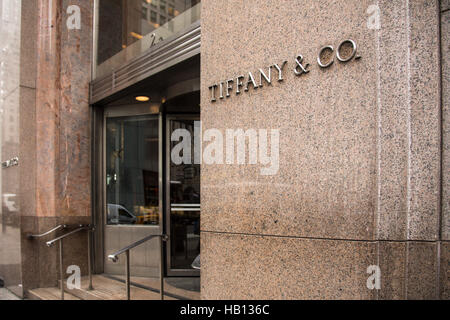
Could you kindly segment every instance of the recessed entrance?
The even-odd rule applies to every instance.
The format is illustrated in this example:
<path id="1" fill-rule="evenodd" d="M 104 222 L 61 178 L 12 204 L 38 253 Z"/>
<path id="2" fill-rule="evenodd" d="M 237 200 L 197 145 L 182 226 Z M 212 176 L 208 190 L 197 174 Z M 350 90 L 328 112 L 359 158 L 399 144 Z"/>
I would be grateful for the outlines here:
<path id="1" fill-rule="evenodd" d="M 195 275 L 199 273 L 191 267 L 194 260 L 200 253 L 200 165 L 193 162 L 190 164 L 175 164 L 171 157 L 171 152 L 178 142 L 171 141 L 172 133 L 180 128 L 186 130 L 190 133 L 190 137 L 194 137 L 196 123 L 200 120 L 198 116 L 192 115 L 171 115 L 167 117 L 167 170 L 167 216 L 169 240 L 167 259 L 168 269 L 168 275 L 177 275 L 186 274 Z M 191 154 L 194 154 L 194 141 L 190 143 L 192 149 Z"/>
<path id="2" fill-rule="evenodd" d="M 170 160 L 171 150 L 176 142 L 170 141 L 173 131 L 182 128 L 194 134 L 196 122 L 200 120 L 200 95 L 198 90 L 199 80 L 195 78 L 174 83 L 163 89 L 131 91 L 125 96 L 109 103 L 103 108 L 102 135 L 102 177 L 103 208 L 100 213 L 102 224 L 102 248 L 97 249 L 97 259 L 101 256 L 102 273 L 113 276 L 123 276 L 125 268 L 124 259 L 120 259 L 116 264 L 108 259 L 109 255 L 143 238 L 164 233 L 168 235 L 168 239 L 164 246 L 164 272 L 166 277 L 197 277 L 201 274 L 191 265 L 200 252 L 200 164 L 177 164 Z M 130 252 L 130 268 L 132 277 L 157 277 L 159 273 L 159 241 L 147 241 Z M 147 96 L 149 101 L 137 101 L 136 96 Z M 196 287 L 195 283 L 190 287 Z M 176 281 L 171 284 L 176 285 Z"/>

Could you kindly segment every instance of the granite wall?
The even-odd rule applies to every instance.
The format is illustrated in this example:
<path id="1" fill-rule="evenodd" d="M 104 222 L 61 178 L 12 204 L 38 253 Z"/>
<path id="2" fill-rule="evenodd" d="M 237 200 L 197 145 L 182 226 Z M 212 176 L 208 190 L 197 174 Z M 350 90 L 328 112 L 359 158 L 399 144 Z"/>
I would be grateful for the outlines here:
<path id="1" fill-rule="evenodd" d="M 442 85 L 441 89 L 442 97 L 442 135 L 443 139 L 442 150 L 442 217 L 441 230 L 442 248 L 441 252 L 442 256 L 441 261 L 441 294 L 443 299 L 450 299 L 450 234 L 450 0 L 441 0 L 441 63 L 442 71 L 441 75 Z"/>
<path id="2" fill-rule="evenodd" d="M 444 130 L 448 127 L 448 14 L 448 1 L 426 0 L 356 0 L 342 1 L 320 0 L 288 0 L 217 1 L 205 0 L 202 9 L 202 111 L 203 131 L 214 128 L 225 134 L 225 129 L 277 129 L 280 133 L 280 167 L 276 175 L 262 176 L 258 165 L 202 165 L 202 260 L 201 291 L 203 299 L 425 299 L 449 298 L 448 191 L 448 134 L 444 133 L 444 159 L 442 163 L 442 119 Z M 272 68 L 273 83 L 256 89 L 251 85 L 248 91 L 212 102 L 210 86 L 243 75 L 254 74 L 287 60 L 283 82 L 276 81 L 276 69 Z M 331 45 L 335 48 L 345 39 L 354 39 L 359 51 L 349 62 L 343 63 L 336 60 L 329 68 L 320 68 L 316 60 L 322 46 Z M 380 267 L 381 287 L 369 289 L 368 282 L 374 266 Z M 302 65 L 310 72 L 295 76 L 296 58 L 303 55 Z M 443 59 L 444 87 L 441 91 L 441 55 Z M 446 92 L 441 104 L 441 92 Z M 324 54 L 322 60 L 332 59 Z"/>
<path id="3" fill-rule="evenodd" d="M 31 288 L 53 286 L 57 285 L 58 269 L 57 247 L 47 248 L 44 242 L 51 239 L 55 234 L 44 239 L 29 241 L 26 236 L 30 233 L 35 234 L 44 232 L 60 224 L 87 224 L 91 223 L 90 174 L 90 131 L 89 108 L 89 82 L 91 78 L 92 36 L 92 21 L 93 5 L 91 1 L 76 1 L 38 0 L 36 1 L 22 1 L 22 26 L 21 39 L 22 43 L 20 85 L 21 96 L 20 107 L 20 184 L 22 249 L 21 247 L 23 287 L 26 290 Z M 87 233 L 81 233 L 65 240 L 64 246 L 64 265 L 79 265 L 83 273 L 87 273 Z M 66 11 L 71 4 L 80 7 L 81 29 L 68 29 L 67 21 L 74 13 Z"/>
<path id="4" fill-rule="evenodd" d="M 262 176 L 258 165 L 202 165 L 202 298 L 207 299 L 304 299 L 309 298 L 426 299 L 450 299 L 450 285 L 449 120 L 449 0 L 341 0 L 276 0 L 222 1 L 204 0 L 202 6 L 202 129 L 280 129 L 280 168 L 275 176 Z M 89 92 L 92 40 L 92 1 L 44 0 L 26 1 L 2 0 L 1 111 L 1 162 L 19 155 L 19 166 L 1 169 L 1 229 L 0 275 L 16 293 L 32 288 L 56 285 L 58 270 L 57 248 L 47 248 L 42 241 L 28 241 L 26 234 L 43 232 L 60 223 L 90 223 Z M 213 84 L 275 64 L 287 61 L 283 82 L 276 81 L 274 67 L 272 84 L 211 103 L 208 87 Z M 336 61 L 328 68 L 320 68 L 316 61 L 321 46 L 338 44 L 349 37 L 357 42 L 359 58 L 343 63 Z M 79 234 L 65 241 L 65 265 L 76 264 L 86 273 L 86 234 Z M 77 5 L 81 10 L 81 30 L 67 30 L 68 5 Z M 381 268 L 381 289 L 368 289 L 369 266 Z M 294 75 L 295 59 L 301 54 L 310 72 L 299 76 Z M 380 12 L 378 29 L 376 13 Z"/>

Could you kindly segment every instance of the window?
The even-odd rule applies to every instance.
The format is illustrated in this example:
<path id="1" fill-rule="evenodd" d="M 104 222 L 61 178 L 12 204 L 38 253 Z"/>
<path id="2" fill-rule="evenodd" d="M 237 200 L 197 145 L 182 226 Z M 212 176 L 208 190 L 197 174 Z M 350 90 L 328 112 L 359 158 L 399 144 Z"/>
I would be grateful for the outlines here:
<path id="1" fill-rule="evenodd" d="M 156 23 L 157 21 L 157 14 L 156 12 L 152 10 L 151 13 L 150 19 L 152 23 Z"/>
<path id="2" fill-rule="evenodd" d="M 188 27 L 193 23 L 200 19 L 201 5 L 199 0 L 179 0 L 175 1 L 159 0 L 99 0 L 98 13 L 98 41 L 96 54 L 97 60 L 94 78 L 102 77 L 110 73 L 113 68 L 119 67 L 148 49 L 159 41 Z M 142 40 L 142 46 L 138 48 L 132 44 Z M 177 21 L 175 23 L 167 24 L 171 20 Z M 149 38 L 152 37 L 158 39 L 156 42 Z"/>
<path id="3" fill-rule="evenodd" d="M 106 118 L 106 179 L 107 223 L 111 225 L 158 225 L 160 215 L 159 202 L 159 119 L 154 116 L 136 116 L 132 117 Z"/>
<path id="4" fill-rule="evenodd" d="M 170 4 L 168 8 L 168 13 L 170 17 L 174 17 L 174 12 L 175 8 L 174 10 L 173 4 Z"/>

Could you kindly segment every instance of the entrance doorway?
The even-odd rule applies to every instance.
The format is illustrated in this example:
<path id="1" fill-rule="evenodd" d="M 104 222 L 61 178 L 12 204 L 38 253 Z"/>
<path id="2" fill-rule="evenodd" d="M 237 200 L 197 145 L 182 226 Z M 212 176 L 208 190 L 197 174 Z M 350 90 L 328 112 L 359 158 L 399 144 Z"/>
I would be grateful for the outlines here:
<path id="1" fill-rule="evenodd" d="M 166 158 L 168 171 L 167 172 L 167 231 L 169 236 L 167 260 L 168 270 L 168 275 L 177 275 L 184 274 L 197 275 L 199 272 L 191 267 L 193 261 L 200 253 L 200 169 L 200 164 L 195 164 L 193 155 L 195 154 L 194 145 L 195 128 L 200 120 L 198 116 L 188 115 L 172 115 L 167 117 L 167 146 L 168 146 Z M 181 129 L 189 133 L 191 150 L 191 163 L 176 164 L 172 158 L 171 154 L 175 147 L 181 141 L 171 141 L 174 132 Z"/>
<path id="2" fill-rule="evenodd" d="M 110 105 L 104 108 L 103 133 L 103 188 L 104 192 L 103 233 L 103 267 L 105 274 L 124 275 L 124 262 L 114 263 L 108 260 L 109 255 L 147 236 L 165 233 L 170 237 L 165 245 L 165 255 L 164 264 L 166 277 L 199 277 L 199 271 L 192 268 L 192 262 L 200 253 L 200 165 L 174 163 L 171 158 L 171 151 L 178 142 L 171 142 L 172 133 L 178 129 L 185 129 L 194 136 L 196 121 L 200 121 L 199 110 L 199 92 L 184 93 L 158 104 L 151 103 Z M 130 262 L 131 275 L 137 277 L 156 277 L 159 273 L 159 253 L 158 240 L 146 242 L 132 251 Z M 175 113 L 180 109 L 184 113 Z"/>

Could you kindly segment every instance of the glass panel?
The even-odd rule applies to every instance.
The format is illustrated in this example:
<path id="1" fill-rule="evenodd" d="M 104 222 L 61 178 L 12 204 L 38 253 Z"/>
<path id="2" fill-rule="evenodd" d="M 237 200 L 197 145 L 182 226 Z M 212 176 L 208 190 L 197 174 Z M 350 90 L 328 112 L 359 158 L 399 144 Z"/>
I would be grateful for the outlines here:
<path id="1" fill-rule="evenodd" d="M 107 209 L 107 225 L 159 225 L 159 120 L 153 116 L 138 116 L 136 117 L 106 118 L 106 187 Z"/>
<path id="2" fill-rule="evenodd" d="M 140 54 L 152 46 L 189 26 L 200 19 L 200 0 L 99 0 L 97 65 L 95 77 L 101 77 L 110 73 L 112 69 L 121 65 Z"/>
<path id="3" fill-rule="evenodd" d="M 171 217 L 170 221 L 171 235 L 171 265 L 172 269 L 191 269 L 191 264 L 200 252 L 200 165 L 190 164 L 185 164 L 177 165 L 170 161 L 170 199 Z M 176 120 L 171 122 L 171 131 L 183 128 L 190 132 L 192 138 L 191 147 L 191 155 L 194 155 L 194 120 Z M 180 142 L 171 142 L 171 150 Z"/>

